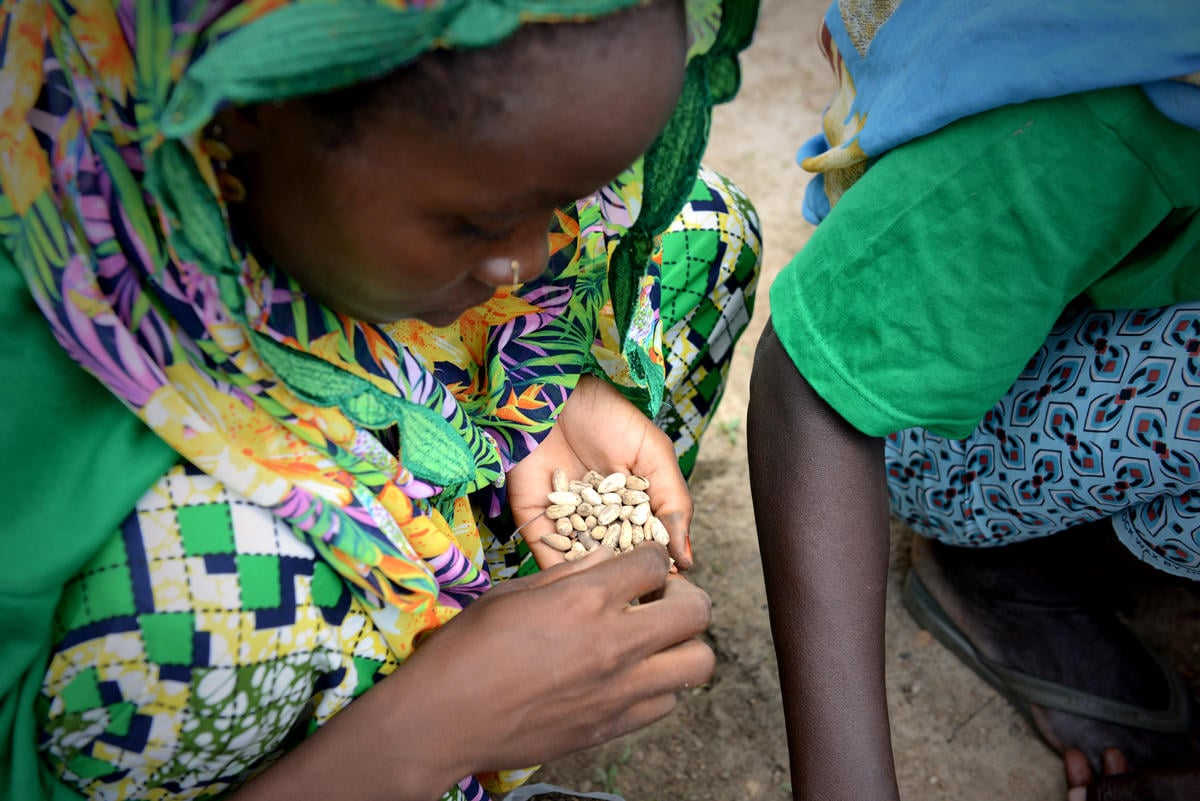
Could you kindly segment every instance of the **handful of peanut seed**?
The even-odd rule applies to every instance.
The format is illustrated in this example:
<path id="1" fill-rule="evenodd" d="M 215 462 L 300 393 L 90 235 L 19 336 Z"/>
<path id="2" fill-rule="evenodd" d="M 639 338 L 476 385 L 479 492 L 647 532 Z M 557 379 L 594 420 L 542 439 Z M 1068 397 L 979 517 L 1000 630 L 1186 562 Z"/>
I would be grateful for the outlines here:
<path id="1" fill-rule="evenodd" d="M 652 513 L 648 494 L 649 482 L 645 477 L 617 472 L 604 475 L 591 469 L 581 480 L 568 480 L 563 470 L 555 469 L 552 475 L 552 490 L 547 496 L 549 503 L 545 515 L 554 521 L 557 533 L 542 535 L 541 542 L 563 553 L 565 561 L 573 561 L 602 546 L 619 553 L 628 551 L 641 542 L 652 540 L 666 546 L 670 539 L 664 524 Z"/>

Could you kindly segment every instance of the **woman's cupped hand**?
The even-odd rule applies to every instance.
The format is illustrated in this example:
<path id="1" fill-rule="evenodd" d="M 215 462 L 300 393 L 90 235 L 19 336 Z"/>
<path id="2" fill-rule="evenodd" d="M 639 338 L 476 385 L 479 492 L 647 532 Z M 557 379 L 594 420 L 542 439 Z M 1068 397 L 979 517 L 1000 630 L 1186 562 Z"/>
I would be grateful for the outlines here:
<path id="1" fill-rule="evenodd" d="M 570 479 L 581 479 L 589 469 L 605 474 L 616 472 L 640 475 L 648 479 L 651 508 L 670 534 L 669 552 L 679 568 L 686 570 L 693 565 L 688 531 L 694 509 L 685 479 L 679 468 L 671 439 L 606 381 L 584 375 L 568 399 L 549 434 L 535 450 L 511 469 L 507 477 L 508 496 L 513 516 L 540 567 L 561 563 L 564 555 L 541 542 L 542 535 L 555 532 L 553 521 L 540 516 L 545 509 L 554 468 L 561 468 Z"/>

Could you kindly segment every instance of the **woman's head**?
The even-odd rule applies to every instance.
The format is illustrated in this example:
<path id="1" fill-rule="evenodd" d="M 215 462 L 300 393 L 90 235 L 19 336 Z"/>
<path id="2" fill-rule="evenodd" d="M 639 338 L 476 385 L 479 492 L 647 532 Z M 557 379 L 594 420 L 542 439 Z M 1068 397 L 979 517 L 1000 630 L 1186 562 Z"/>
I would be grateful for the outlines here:
<path id="1" fill-rule="evenodd" d="M 492 49 L 436 52 L 381 80 L 324 97 L 221 112 L 217 119 L 247 192 L 244 215 L 250 238 L 310 292 L 343 314 L 375 322 L 414 317 L 442 326 L 512 281 L 512 260 L 520 262 L 520 280 L 529 280 L 545 269 L 548 229 L 554 209 L 600 188 L 643 153 L 670 117 L 682 85 L 686 46 L 683 12 L 679 0 L 662 0 L 588 23 L 526 26 L 503 44 Z"/>

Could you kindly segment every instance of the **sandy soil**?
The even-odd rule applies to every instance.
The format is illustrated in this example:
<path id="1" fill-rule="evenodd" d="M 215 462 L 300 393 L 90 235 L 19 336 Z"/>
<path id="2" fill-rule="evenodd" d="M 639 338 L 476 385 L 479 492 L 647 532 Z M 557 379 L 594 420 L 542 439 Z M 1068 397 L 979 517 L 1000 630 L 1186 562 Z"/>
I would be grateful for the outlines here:
<path id="1" fill-rule="evenodd" d="M 794 164 L 795 149 L 819 128 L 819 115 L 833 88 L 831 72 L 815 46 L 815 34 L 828 0 L 764 0 L 756 40 L 743 59 L 744 84 L 737 101 L 717 111 L 706 161 L 740 184 L 759 208 L 765 237 L 765 269 L 754 320 L 737 350 L 726 397 L 704 442 L 692 486 L 698 510 L 692 533 L 697 565 L 691 576 L 714 600 L 713 622 L 707 636 L 719 659 L 713 682 L 681 696 L 679 708 L 667 719 L 633 735 L 547 766 L 538 779 L 576 789 L 617 791 L 630 801 L 785 801 L 790 798 L 790 781 L 777 674 L 748 487 L 744 425 L 751 354 L 769 313 L 766 291 L 772 278 L 805 243 L 811 231 L 799 211 L 807 176 Z M 1015 801 L 1060 801 L 1066 796 L 1058 760 L 1000 697 L 913 623 L 899 603 L 899 582 L 907 568 L 906 545 L 912 532 L 894 524 L 888 616 L 887 672 L 894 747 L 902 797 L 909 799 L 992 801 L 1001 793 Z M 1194 680 L 1200 671 L 1200 593 L 1174 591 L 1143 601 L 1134 622 L 1152 644 L 1162 649 Z"/>

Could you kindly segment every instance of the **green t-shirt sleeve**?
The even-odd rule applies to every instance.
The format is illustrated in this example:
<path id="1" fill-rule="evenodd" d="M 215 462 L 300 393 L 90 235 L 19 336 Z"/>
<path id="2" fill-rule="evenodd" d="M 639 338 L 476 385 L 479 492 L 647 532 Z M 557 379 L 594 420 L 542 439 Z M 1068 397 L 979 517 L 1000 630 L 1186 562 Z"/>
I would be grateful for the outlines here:
<path id="1" fill-rule="evenodd" d="M 110 538 L 144 492 L 179 458 L 97 381 L 78 367 L 58 346 L 7 252 L 0 246 L 0 328 L 10 338 L 0 353 L 0 400 L 4 413 L 0 418 L 0 484 L 5 518 L 0 526 L 0 762 L 0 798 L 28 801 L 78 799 L 77 795 L 49 775 L 36 751 L 36 704 L 51 645 L 51 623 L 65 583 Z"/>
<path id="2" fill-rule="evenodd" d="M 1161 120 L 1139 90 L 1128 88 L 1008 106 L 967 118 L 883 155 L 841 199 L 803 249 L 775 280 L 770 293 L 773 326 L 802 375 L 827 402 L 860 430 L 876 437 L 916 425 L 950 437 L 965 437 L 1012 384 L 1068 304 L 1121 263 L 1175 210 L 1178 200 L 1126 139 L 1137 134 L 1137 118 Z M 1187 140 L 1194 147 L 1195 133 L 1174 125 Z"/>

